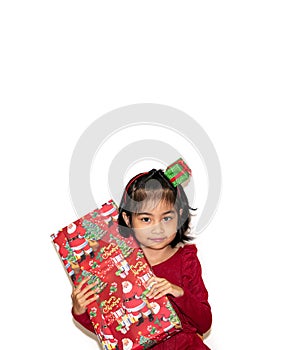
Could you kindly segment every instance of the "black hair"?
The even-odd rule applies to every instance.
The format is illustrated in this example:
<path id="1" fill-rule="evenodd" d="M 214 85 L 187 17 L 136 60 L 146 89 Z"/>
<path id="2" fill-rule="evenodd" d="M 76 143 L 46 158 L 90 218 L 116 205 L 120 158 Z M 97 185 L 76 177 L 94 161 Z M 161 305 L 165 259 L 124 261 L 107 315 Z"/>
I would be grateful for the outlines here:
<path id="1" fill-rule="evenodd" d="M 123 217 L 124 212 L 129 219 L 130 225 L 132 222 L 132 215 L 141 211 L 145 204 L 151 203 L 155 206 L 158 202 L 163 201 L 174 205 L 178 215 L 178 222 L 176 236 L 170 244 L 174 248 L 179 242 L 183 243 L 192 239 L 189 235 L 190 227 L 189 227 L 191 215 L 189 209 L 196 210 L 191 208 L 189 205 L 188 199 L 181 185 L 174 187 L 168 178 L 164 174 L 162 170 L 153 169 L 148 172 L 138 174 L 129 181 L 124 191 L 119 207 L 119 212 L 118 221 L 120 234 L 124 237 L 134 236 L 134 231 L 129 227 L 127 225 Z M 180 208 L 182 211 L 180 215 Z"/>

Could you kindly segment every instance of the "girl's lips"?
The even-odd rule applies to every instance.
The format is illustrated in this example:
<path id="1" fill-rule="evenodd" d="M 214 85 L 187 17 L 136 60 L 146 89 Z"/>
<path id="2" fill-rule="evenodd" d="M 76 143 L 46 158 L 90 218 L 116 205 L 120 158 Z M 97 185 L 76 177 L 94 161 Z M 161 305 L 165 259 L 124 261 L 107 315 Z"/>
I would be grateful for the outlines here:
<path id="1" fill-rule="evenodd" d="M 165 240 L 167 238 L 165 237 L 162 237 L 158 238 L 150 238 L 148 239 L 154 242 L 161 242 Z"/>

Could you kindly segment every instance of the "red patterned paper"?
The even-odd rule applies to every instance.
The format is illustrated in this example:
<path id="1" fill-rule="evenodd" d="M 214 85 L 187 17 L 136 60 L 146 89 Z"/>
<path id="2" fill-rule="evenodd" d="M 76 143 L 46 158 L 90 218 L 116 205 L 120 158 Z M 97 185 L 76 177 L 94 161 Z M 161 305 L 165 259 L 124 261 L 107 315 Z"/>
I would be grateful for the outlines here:
<path id="1" fill-rule="evenodd" d="M 145 286 L 146 281 L 154 274 L 146 260 L 142 250 L 138 246 L 133 238 L 124 238 L 119 235 L 117 221 L 118 210 L 113 201 L 109 201 L 100 208 L 93 211 L 64 228 L 52 236 L 53 241 L 67 271 L 74 284 L 78 285 L 85 277 L 90 276 L 88 283 L 98 282 L 95 288 L 100 297 L 97 302 L 92 302 L 87 309 L 96 333 L 99 337 L 104 349 L 129 350 L 146 349 L 178 332 L 181 328 L 180 322 L 167 297 L 163 297 L 154 301 L 148 300 L 146 296 L 148 291 Z"/>

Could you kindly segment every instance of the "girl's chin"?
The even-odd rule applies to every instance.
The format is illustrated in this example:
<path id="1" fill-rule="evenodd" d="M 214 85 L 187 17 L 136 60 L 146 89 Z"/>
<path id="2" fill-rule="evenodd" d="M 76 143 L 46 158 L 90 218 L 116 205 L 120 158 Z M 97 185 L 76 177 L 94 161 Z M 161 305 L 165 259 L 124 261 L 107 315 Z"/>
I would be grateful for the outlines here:
<path id="1" fill-rule="evenodd" d="M 165 247 L 169 245 L 168 239 L 166 238 L 164 239 L 160 239 L 148 240 L 147 245 L 149 247 L 155 249 L 160 249 Z"/>

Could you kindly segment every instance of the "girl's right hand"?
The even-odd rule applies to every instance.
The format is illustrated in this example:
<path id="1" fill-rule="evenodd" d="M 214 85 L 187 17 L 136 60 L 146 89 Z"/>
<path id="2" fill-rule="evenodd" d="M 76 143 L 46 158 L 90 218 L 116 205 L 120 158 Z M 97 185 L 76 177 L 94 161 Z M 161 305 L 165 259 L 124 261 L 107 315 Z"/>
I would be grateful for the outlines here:
<path id="1" fill-rule="evenodd" d="M 73 289 L 71 297 L 72 298 L 73 308 L 73 313 L 76 315 L 80 315 L 85 313 L 88 305 L 99 298 L 99 296 L 96 291 L 91 289 L 98 284 L 95 282 L 87 286 L 83 289 L 82 290 L 82 286 L 91 278 L 87 277 L 78 284 L 78 286 L 74 286 Z"/>

